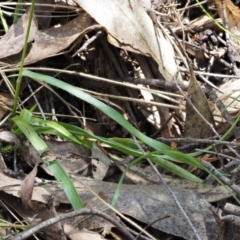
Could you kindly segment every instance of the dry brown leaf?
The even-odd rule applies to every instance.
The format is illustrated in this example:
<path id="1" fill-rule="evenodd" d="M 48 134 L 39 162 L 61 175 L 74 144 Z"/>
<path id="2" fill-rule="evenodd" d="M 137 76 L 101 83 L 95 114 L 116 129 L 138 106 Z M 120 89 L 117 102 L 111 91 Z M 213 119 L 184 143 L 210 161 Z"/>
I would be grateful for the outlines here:
<path id="1" fill-rule="evenodd" d="M 194 234 L 191 228 L 182 215 L 169 193 L 163 185 L 122 185 L 120 195 L 117 204 L 116 209 L 123 213 L 147 224 L 151 223 L 155 220 L 166 215 L 170 215 L 170 218 L 167 218 L 162 221 L 157 222 L 152 226 L 159 230 L 170 233 L 174 235 L 183 237 L 185 239 L 194 239 Z M 210 212 L 211 205 L 204 200 L 200 195 L 196 194 L 192 191 L 181 189 L 177 187 L 173 187 L 172 189 L 175 193 L 179 201 L 190 218 L 202 239 L 219 240 L 218 235 L 220 232 L 220 226 L 215 220 L 211 211 Z M 117 184 L 92 180 L 88 179 L 80 178 L 80 181 L 82 181 L 90 187 L 96 192 L 102 191 L 109 199 L 112 199 L 113 195 L 117 186 Z M 92 199 L 92 195 L 78 182 L 74 182 L 79 193 L 85 200 Z M 62 202 L 68 202 L 64 194 L 57 189 L 59 188 L 53 188 L 52 190 L 55 194 L 56 199 Z"/>
<path id="2" fill-rule="evenodd" d="M 225 0 L 226 9 L 228 21 L 228 25 L 229 29 L 235 36 L 230 35 L 230 37 L 233 49 L 232 48 L 232 53 L 237 61 L 240 61 L 240 38 L 239 40 L 240 34 L 240 9 L 236 6 L 229 0 Z M 223 19 L 223 11 L 221 0 L 215 0 L 215 2 L 217 6 L 218 12 L 221 18 Z"/>
<path id="3" fill-rule="evenodd" d="M 24 14 L 15 24 L 11 26 L 8 32 L 1 38 L 0 43 L 0 57 L 1 59 L 19 53 L 23 48 L 24 43 L 25 39 L 25 36 L 27 28 L 29 16 L 28 14 Z M 38 30 L 37 26 L 34 19 L 33 20 L 31 25 L 31 29 L 28 41 L 28 43 L 33 41 Z"/>
<path id="4" fill-rule="evenodd" d="M 34 184 L 36 175 L 37 173 L 38 164 L 37 162 L 32 170 L 25 178 L 22 182 L 21 186 L 21 190 L 20 193 L 22 202 L 25 209 L 29 209 L 30 206 L 31 208 L 31 201 L 32 197 L 33 189 Z"/>
<path id="5" fill-rule="evenodd" d="M 82 169 L 82 171 L 80 172 L 82 176 L 88 176 L 91 172 L 91 168 L 89 167 L 88 166 L 91 160 L 90 155 L 91 155 L 90 150 L 89 150 L 82 146 L 69 142 L 64 142 L 45 140 L 47 141 L 45 141 L 49 148 L 54 154 L 63 167 L 67 173 L 74 173 L 74 172 Z M 30 146 L 22 148 L 19 149 L 21 155 L 24 156 L 24 160 L 31 166 L 33 166 L 36 162 L 40 162 L 42 161 L 39 155 L 34 148 L 30 145 Z M 42 164 L 41 167 L 42 168 L 50 175 L 52 175 L 52 173 L 46 165 L 47 164 Z"/>
<path id="6" fill-rule="evenodd" d="M 186 137 L 199 138 L 204 139 L 202 138 L 207 138 L 213 135 L 213 132 L 209 125 L 205 122 L 206 119 L 210 125 L 211 123 L 214 127 L 214 121 L 211 109 L 210 108 L 207 100 L 198 83 L 193 74 L 192 75 L 188 89 L 188 96 L 192 103 L 198 111 L 198 113 L 192 106 L 192 105 L 187 102 L 186 109 L 186 114 L 185 129 L 184 136 Z M 199 112 L 205 119 L 205 120 L 199 115 Z"/>
<path id="7" fill-rule="evenodd" d="M 1 171 L 0 172 L 0 189 L 6 193 L 7 193 L 19 198 L 20 196 L 19 192 L 20 192 L 22 181 L 17 179 L 12 178 L 7 176 Z M 32 198 L 33 201 L 39 201 L 37 202 L 47 203 L 49 198 L 50 198 L 50 195 L 48 191 L 41 187 L 34 187 Z"/>
<path id="8" fill-rule="evenodd" d="M 20 216 L 24 219 L 27 220 L 33 224 L 35 224 L 37 223 L 36 218 L 33 219 L 34 214 L 35 215 L 34 211 L 30 209 L 26 210 L 24 209 L 20 203 L 19 198 L 1 191 L 0 194 L 0 199 L 10 207 Z"/>
<path id="9" fill-rule="evenodd" d="M 54 55 L 60 52 L 65 49 L 73 42 L 79 37 L 84 35 L 88 31 L 93 30 L 97 28 L 103 28 L 98 26 L 94 26 L 94 21 L 87 13 L 82 13 L 81 15 L 64 25 L 60 27 L 56 28 L 51 28 L 44 30 L 37 31 L 36 27 L 34 26 L 31 28 L 29 42 L 35 40 L 28 49 L 28 53 L 25 59 L 25 64 L 35 63 L 36 62 Z M 19 63 L 20 59 L 20 55 L 12 56 L 18 53 L 22 50 L 26 32 L 26 28 L 28 19 L 28 15 L 23 15 L 21 19 L 9 29 L 13 29 L 7 33 L 0 41 L 0 58 L 6 58 L 3 60 L 13 63 Z M 13 28 L 18 33 L 17 38 Z M 11 46 L 15 46 L 14 48 Z"/>
<path id="10" fill-rule="evenodd" d="M 173 48 L 170 42 L 166 39 L 161 31 L 155 27 L 152 21 L 144 9 L 137 0 L 97 0 L 99 1 L 91 0 L 76 0 L 75 2 L 77 3 L 87 12 L 100 24 L 106 28 L 108 33 L 108 39 L 110 43 L 118 47 L 144 55 L 150 56 L 158 63 L 160 71 L 167 81 L 172 81 L 178 72 Z M 179 82 L 182 81 L 180 75 L 178 78 Z"/>
<path id="11" fill-rule="evenodd" d="M 26 64 L 33 63 L 40 60 L 47 58 L 56 54 L 60 52 L 65 49 L 80 36 L 85 29 L 93 25 L 94 21 L 89 16 L 89 15 L 84 13 L 79 16 L 66 24 L 60 27 L 56 28 L 51 28 L 44 30 L 39 31 L 36 35 L 34 43 L 30 51 L 25 60 Z"/>
<path id="12" fill-rule="evenodd" d="M 122 185 L 119 199 L 116 208 L 121 212 L 147 224 L 152 222 L 160 217 L 165 216 L 167 213 L 170 217 L 154 224 L 153 227 L 160 230 L 188 239 L 193 239 L 194 234 L 193 233 L 190 226 L 185 222 L 182 214 L 179 210 L 169 193 L 164 186 L 160 184 L 161 185 Z M 202 239 L 206 239 L 217 240 L 221 226 L 217 224 L 210 210 L 211 206 L 204 198 L 208 192 L 212 192 L 212 194 L 220 197 L 228 195 L 226 188 L 219 188 L 215 186 L 204 190 L 200 195 L 193 192 L 202 184 L 189 182 L 194 186 L 192 191 L 190 186 L 182 188 L 177 185 L 172 188 L 189 217 L 200 235 Z M 86 178 L 80 178 L 80 181 L 82 181 L 98 193 L 100 190 L 104 195 L 106 200 L 110 201 L 117 186 L 117 184 L 88 179 Z M 49 196 L 51 192 L 57 202 L 61 203 L 70 204 L 60 185 L 49 183 L 41 187 L 46 188 L 45 195 Z M 0 173 L 0 187 L 2 191 L 18 196 L 19 187 L 9 187 L 15 184 L 21 184 L 21 181 L 7 177 L 4 174 Z M 92 194 L 87 190 L 79 182 L 75 182 L 74 184 L 84 201 L 89 202 L 92 198 Z M 33 199 L 38 202 L 42 202 L 43 192 L 36 198 L 36 192 L 38 187 L 34 187 L 33 192 Z M 219 192 L 214 192 L 217 188 Z M 45 198 L 45 203 L 49 202 Z"/>
<path id="13" fill-rule="evenodd" d="M 228 21 L 228 27 L 229 27 L 231 31 L 231 29 L 236 27 L 236 29 L 240 31 L 240 9 L 236 6 L 233 4 L 231 0 L 225 0 L 226 9 L 227 13 Z M 216 5 L 219 13 L 220 17 L 223 18 L 223 9 L 221 4 L 222 0 L 215 0 Z"/>

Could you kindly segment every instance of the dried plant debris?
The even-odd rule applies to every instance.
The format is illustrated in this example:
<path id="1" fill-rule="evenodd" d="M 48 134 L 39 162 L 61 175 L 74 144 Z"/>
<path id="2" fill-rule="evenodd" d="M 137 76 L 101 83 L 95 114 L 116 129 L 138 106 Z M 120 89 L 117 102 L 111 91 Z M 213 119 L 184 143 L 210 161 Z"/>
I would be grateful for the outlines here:
<path id="1" fill-rule="evenodd" d="M 50 28 L 42 30 L 37 30 L 34 20 L 32 29 L 31 34 L 28 40 L 30 44 L 28 53 L 25 60 L 25 64 L 35 63 L 36 62 L 47 58 L 53 56 L 66 48 L 82 34 L 85 29 L 95 24 L 93 20 L 88 14 L 83 13 L 76 18 L 64 25 L 56 28 Z M 4 60 L 13 63 L 20 63 L 20 54 L 18 57 L 14 56 L 11 58 L 12 55 L 16 55 L 22 50 L 26 33 L 28 20 L 28 15 L 23 15 L 18 21 L 17 23 L 12 26 L 10 30 L 0 41 L 0 58 L 10 57 Z"/>
<path id="2" fill-rule="evenodd" d="M 49 147 L 49 148 L 62 165 L 66 172 L 71 174 L 72 173 L 78 173 L 82 175 L 83 176 L 88 176 L 91 171 L 90 163 L 91 161 L 91 156 L 90 151 L 82 146 L 69 142 L 62 142 L 46 140 L 45 142 Z M 40 157 L 32 146 L 22 146 L 20 149 L 20 153 L 24 159 L 30 166 L 34 166 L 37 162 L 42 162 L 41 158 Z M 45 170 L 48 174 L 52 175 L 52 174 L 46 165 L 45 163 L 41 164 L 41 168 Z"/>
<path id="3" fill-rule="evenodd" d="M 229 29 L 232 34 L 229 35 L 230 39 L 231 39 L 232 49 L 232 53 L 238 62 L 239 60 L 240 62 L 240 38 L 239 40 L 240 34 L 240 23 L 239 25 L 240 19 L 240 9 L 236 6 L 229 0 L 226 0 L 225 2 Z M 218 12 L 222 19 L 223 19 L 223 12 L 222 1 L 220 0 L 215 0 L 215 2 L 217 6 Z"/>
<path id="4" fill-rule="evenodd" d="M 224 171 L 229 180 L 237 185 L 239 177 L 239 145 L 234 131 L 229 133 L 224 143 L 209 142 L 211 137 L 219 139 L 225 134 L 239 116 L 239 77 L 233 76 L 240 63 L 240 32 L 239 25 L 240 19 L 239 1 L 225 0 L 226 16 L 224 14 L 221 0 L 203 3 L 203 7 L 214 17 L 214 21 L 202 11 L 201 7 L 193 1 L 143 0 L 91 0 L 57 1 L 38 0 L 35 10 L 28 41 L 24 67 L 35 67 L 36 71 L 58 78 L 86 91 L 118 111 L 140 131 L 154 139 L 160 137 L 174 147 L 181 146 L 181 151 L 187 151 L 195 154 L 201 146 L 213 144 L 211 151 L 200 155 L 198 159 L 205 159 L 219 170 Z M 115 140 L 132 147 L 136 151 L 140 151 L 127 131 L 102 112 L 66 93 L 56 88 L 49 94 L 53 89 L 46 85 L 39 87 L 39 83 L 25 78 L 18 98 L 21 108 L 33 109 L 33 115 L 42 107 L 46 118 L 82 127 L 99 138 L 85 140 L 93 144 L 90 150 L 62 139 L 55 140 L 51 134 L 41 135 L 48 146 L 54 158 L 57 158 L 67 173 L 78 179 L 74 184 L 87 207 L 99 210 L 120 222 L 115 212 L 101 202 L 99 198 L 110 204 L 117 186 L 118 178 L 125 170 L 133 156 L 128 156 L 102 143 L 101 139 Z M 0 199 L 31 226 L 60 215 L 72 210 L 70 204 L 60 185 L 54 180 L 51 171 L 34 149 L 16 131 L 16 135 L 9 131 L 15 129 L 8 120 L 13 104 L 13 90 L 15 74 L 18 70 L 29 21 L 29 6 L 24 5 L 20 12 L 21 16 L 15 24 L 7 14 L 6 18 L 10 26 L 8 32 L 2 35 L 0 41 L 0 70 L 1 78 L 0 109 L 1 128 L 0 137 L 1 144 L 0 159 Z M 238 232 L 231 223 L 224 223 L 224 217 L 220 216 L 218 210 L 224 210 L 223 203 L 235 200 L 229 199 L 235 192 L 214 183 L 195 183 L 173 177 L 166 171 L 158 167 L 166 183 L 172 190 L 189 218 L 185 218 L 155 171 L 143 161 L 136 166 L 132 166 L 126 175 L 133 185 L 126 182 L 122 185 L 116 208 L 119 212 L 144 225 L 148 225 L 157 232 L 155 239 L 162 239 L 160 234 L 165 233 L 170 238 L 196 239 L 196 232 L 200 239 L 239 239 Z M 122 239 L 114 231 L 114 225 L 108 221 L 96 216 L 74 216 L 73 218 L 57 223 L 38 233 L 43 239 L 100 239 L 106 238 Z M 205 180 L 207 173 L 190 168 L 188 170 Z M 92 188 L 96 193 L 95 197 L 80 183 L 82 182 Z M 219 28 L 216 23 L 228 23 L 228 31 Z M 0 230 L 0 238 L 7 237 L 7 230 Z M 141 145 L 146 153 L 153 151 L 150 147 Z M 185 168 L 177 159 L 171 159 L 175 164 Z M 9 145 L 10 153 L 2 151 L 5 145 Z M 5 16 L 5 4 L 1 3 L 0 8 Z M 184 145 L 185 140 L 192 140 L 194 144 Z M 37 100 L 37 109 L 31 95 Z M 107 182 L 110 174 L 112 183 Z M 221 110 L 215 102 L 221 103 Z M 231 146 L 227 146 L 227 141 L 231 141 Z M 224 113 L 228 113 L 228 121 Z"/>
<path id="5" fill-rule="evenodd" d="M 123 185 L 121 191 L 118 202 L 116 207 L 119 211 L 140 221 L 148 224 L 166 215 L 171 216 L 162 221 L 156 222 L 153 227 L 164 232 L 170 233 L 176 236 L 180 236 L 186 239 L 194 239 L 194 235 L 189 224 L 188 224 L 169 193 L 163 185 L 135 185 Z M 202 239 L 219 239 L 221 224 L 217 223 L 210 209 L 214 210 L 213 208 L 204 198 L 190 190 L 173 187 L 172 188 L 181 204 L 193 223 Z M 45 184 L 40 187 L 34 187 L 32 200 L 41 203 L 47 203 L 47 197 L 54 193 L 54 198 L 57 204 L 63 203 L 65 204 L 69 203 L 64 193 L 58 185 L 49 183 L 51 184 Z M 92 190 L 96 192 L 102 192 L 106 201 L 111 200 L 117 184 L 96 181 L 85 178 L 79 178 L 79 181 L 84 183 L 91 187 Z M 10 186 L 14 184 L 21 184 L 21 181 L 18 180 L 12 183 L 10 178 L 1 173 L 0 176 L 5 183 L 0 186 L 5 188 L 4 192 L 19 197 L 18 187 Z M 87 204 L 92 199 L 92 194 L 80 183 L 76 181 L 75 184 L 79 193 Z M 42 195 L 46 190 L 45 198 L 36 198 L 40 192 L 39 189 L 41 189 Z"/>
<path id="6" fill-rule="evenodd" d="M 199 85 L 194 76 L 193 74 L 190 79 L 190 82 L 188 90 L 188 98 L 186 106 L 186 114 L 185 129 L 184 136 L 187 137 L 200 138 L 202 139 L 210 137 L 214 135 L 214 133 L 211 128 L 211 126 L 214 126 L 214 121 L 212 113 L 207 100 Z"/>

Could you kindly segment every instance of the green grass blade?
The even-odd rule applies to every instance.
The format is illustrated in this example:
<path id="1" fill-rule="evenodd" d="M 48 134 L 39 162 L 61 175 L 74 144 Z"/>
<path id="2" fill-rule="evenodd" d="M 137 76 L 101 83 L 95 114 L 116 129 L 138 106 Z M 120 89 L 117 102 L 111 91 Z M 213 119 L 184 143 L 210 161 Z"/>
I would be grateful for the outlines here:
<path id="1" fill-rule="evenodd" d="M 119 196 L 123 180 L 128 170 L 133 166 L 137 164 L 144 159 L 147 158 L 151 159 L 154 162 L 162 166 L 163 164 L 165 169 L 171 169 L 171 172 L 179 174 L 180 171 L 183 175 L 181 176 L 180 177 L 194 181 L 199 182 L 203 182 L 202 180 L 193 175 L 187 171 L 183 169 L 179 170 L 177 165 L 175 165 L 169 161 L 167 161 L 156 155 L 162 152 L 161 151 L 161 150 L 158 151 L 156 151 L 145 154 L 143 154 L 139 157 L 133 161 L 127 166 L 122 175 L 120 179 L 114 195 L 112 201 L 111 205 L 114 207 L 116 206 L 117 200 Z M 152 156 L 156 156 L 155 158 Z"/>
<path id="2" fill-rule="evenodd" d="M 3 14 L 1 7 L 0 8 L 0 17 L 4 30 L 6 34 L 8 30 L 8 26 Z"/>
<path id="3" fill-rule="evenodd" d="M 79 196 L 77 191 L 73 184 L 73 183 L 69 176 L 63 168 L 62 165 L 56 160 L 50 161 L 49 162 L 47 157 L 46 156 L 43 160 L 48 166 L 49 168 L 52 172 L 55 177 L 62 186 L 68 199 L 72 206 L 75 211 L 84 207 L 84 203 L 83 202 Z"/>
<path id="4" fill-rule="evenodd" d="M 75 188 L 70 178 L 61 165 L 57 160 L 50 161 L 49 162 L 47 157 L 41 159 L 43 159 L 43 160 L 48 166 L 52 172 L 55 178 L 59 181 L 63 188 L 70 202 L 75 210 L 82 208 L 84 205 Z M 20 116 L 16 116 L 12 118 L 12 120 L 27 138 L 31 143 L 40 156 L 45 152 L 49 150 L 48 146 L 46 144 L 38 135 L 34 129 L 28 122 L 31 122 L 31 117 L 32 113 L 25 109 L 21 112 Z M 48 125 L 53 126 L 53 123 Z"/>
<path id="5" fill-rule="evenodd" d="M 112 108 L 98 100 L 86 93 L 69 84 L 52 77 L 45 75 L 32 72 L 28 70 L 23 70 L 23 76 L 26 76 L 36 80 L 50 84 L 63 90 L 68 92 L 78 98 L 82 100 L 87 102 L 97 108 L 104 113 L 110 117 L 139 139 L 141 140 L 148 145 L 156 149 L 171 149 L 169 146 L 146 136 L 135 128 L 127 121 L 126 121 L 122 115 Z"/>
<path id="6" fill-rule="evenodd" d="M 12 118 L 12 120 L 18 127 L 27 138 L 33 146 L 40 156 L 43 153 L 48 150 L 48 147 L 45 143 L 38 135 L 30 125 L 24 120 L 19 116 L 16 116 Z"/>
<path id="7" fill-rule="evenodd" d="M 29 17 L 27 29 L 24 43 L 23 50 L 21 55 L 21 59 L 19 71 L 18 76 L 16 83 L 16 89 L 14 97 L 14 101 L 12 113 L 12 116 L 15 116 L 18 102 L 18 98 L 20 93 L 20 89 L 22 80 L 22 74 L 25 58 L 27 52 L 28 40 L 30 33 L 31 29 L 31 25 L 33 17 L 34 12 L 35 0 L 30 1 L 32 2 L 29 12 Z"/>
<path id="8" fill-rule="evenodd" d="M 106 138 L 97 136 L 85 130 L 75 126 L 65 123 L 57 123 L 62 126 L 73 135 L 74 135 L 77 139 L 79 135 L 81 139 L 84 135 L 84 137 L 93 139 L 92 140 L 98 141 L 106 144 L 110 146 L 114 149 L 118 150 L 126 154 L 138 157 L 142 157 L 143 153 L 139 151 L 133 143 L 132 139 L 122 139 L 122 141 L 117 137 L 114 142 L 114 138 Z M 193 181 L 202 182 L 202 180 L 190 173 L 184 169 L 174 164 L 168 160 L 164 159 L 167 155 L 156 156 L 156 152 L 152 152 L 147 155 L 149 159 L 150 159 L 157 164 L 169 171 L 185 179 L 191 180 Z M 46 125 L 45 122 L 50 122 L 47 120 L 43 120 L 36 118 L 31 122 L 38 125 L 40 121 L 42 126 Z M 192 158 L 188 156 L 185 156 L 188 163 L 194 166 L 199 167 L 203 167 L 199 163 L 191 162 Z M 168 153 L 169 150 L 163 151 L 165 150 L 158 150 L 157 152 L 158 154 L 163 153 L 163 154 Z M 173 154 L 177 158 L 179 153 L 173 150 L 172 156 Z M 48 126 L 48 134 L 54 134 Z M 40 133 L 46 133 L 42 127 L 43 132 Z M 58 131 L 55 134 L 58 135 Z"/>
<path id="9" fill-rule="evenodd" d="M 31 71 L 27 70 L 23 70 L 23 76 L 29 77 L 38 81 L 47 83 L 66 91 L 78 98 L 89 103 L 94 106 L 114 120 L 135 136 L 140 140 L 146 144 L 157 150 L 169 150 L 169 155 L 167 152 L 166 154 L 174 158 L 177 155 L 171 156 L 172 152 L 178 153 L 178 160 L 185 163 L 186 155 L 176 150 L 173 150 L 172 148 L 165 144 L 148 137 L 139 131 L 135 128 L 127 121 L 126 121 L 122 115 L 112 108 L 98 100 L 86 93 L 74 87 L 69 84 L 52 77 L 46 75 L 35 73 Z M 190 156 L 187 158 L 189 163 L 191 157 L 191 162 L 198 161 L 194 158 Z"/>
<path id="10" fill-rule="evenodd" d="M 17 23 L 16 22 L 18 19 L 20 15 L 20 12 L 22 8 L 21 2 L 22 4 L 23 0 L 18 0 L 18 3 L 15 8 L 14 15 L 13 23 Z"/>
<path id="11" fill-rule="evenodd" d="M 38 122 L 40 126 L 45 126 L 49 128 L 50 129 L 54 129 L 58 133 L 58 137 L 60 134 L 64 138 L 81 145 L 82 144 L 81 141 L 73 136 L 67 129 L 62 126 L 57 122 L 48 120 L 45 120 L 38 118 Z M 36 124 L 36 119 L 34 119 L 33 120 Z"/>

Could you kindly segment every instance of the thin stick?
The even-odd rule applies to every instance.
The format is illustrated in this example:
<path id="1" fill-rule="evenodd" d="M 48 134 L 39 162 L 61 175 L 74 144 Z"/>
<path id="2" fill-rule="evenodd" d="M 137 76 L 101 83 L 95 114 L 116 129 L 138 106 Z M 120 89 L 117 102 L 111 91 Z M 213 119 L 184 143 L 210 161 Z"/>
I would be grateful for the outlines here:
<path id="1" fill-rule="evenodd" d="M 96 210 L 88 208 L 83 208 L 79 210 L 78 210 L 68 213 L 49 219 L 35 226 L 28 230 L 26 230 L 14 237 L 13 240 L 21 240 L 25 239 L 29 237 L 35 233 L 43 228 L 47 227 L 51 225 L 66 219 L 74 217 L 81 215 L 96 215 L 101 217 L 107 220 L 117 227 L 117 229 L 121 231 L 127 239 L 134 240 L 134 237 L 128 232 L 126 230 L 119 222 L 110 216 L 98 210 Z"/>

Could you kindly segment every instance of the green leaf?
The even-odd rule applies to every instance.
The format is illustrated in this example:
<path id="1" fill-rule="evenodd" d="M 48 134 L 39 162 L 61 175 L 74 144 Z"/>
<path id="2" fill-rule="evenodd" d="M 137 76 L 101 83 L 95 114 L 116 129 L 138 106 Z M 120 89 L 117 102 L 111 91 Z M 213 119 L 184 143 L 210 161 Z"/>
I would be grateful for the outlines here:
<path id="1" fill-rule="evenodd" d="M 75 211 L 84 207 L 84 203 L 83 202 L 79 196 L 78 193 L 75 188 L 72 181 L 69 176 L 63 168 L 61 164 L 56 160 L 50 161 L 49 162 L 47 157 L 42 160 L 47 164 L 49 168 L 52 172 L 55 177 L 62 186 L 69 201 L 74 209 Z"/>
<path id="2" fill-rule="evenodd" d="M 34 130 L 23 118 L 19 116 L 16 116 L 12 118 L 12 120 L 18 127 L 27 138 L 33 146 L 40 156 L 41 156 L 42 153 L 48 150 L 48 146 L 45 143 L 38 135 Z"/>
<path id="3" fill-rule="evenodd" d="M 162 150 L 167 156 L 161 156 L 162 160 L 165 158 L 167 160 L 172 158 L 173 159 L 177 157 L 177 160 L 181 161 L 181 162 L 190 164 L 194 166 L 197 166 L 205 170 L 205 169 L 196 159 L 191 156 L 184 154 L 178 151 L 173 149 L 167 145 L 151 138 L 145 135 L 132 126 L 129 122 L 125 120 L 123 116 L 114 109 L 105 104 L 86 93 L 73 86 L 69 84 L 52 77 L 45 75 L 37 73 L 32 72 L 27 70 L 23 70 L 23 76 L 26 76 L 41 82 L 45 82 L 70 93 L 80 99 L 87 102 L 97 108 L 104 113 L 114 120 L 136 137 L 146 144 L 153 148 L 157 150 Z M 117 142 L 112 141 L 112 144 L 121 148 L 124 152 L 125 150 L 130 151 L 134 153 L 139 153 L 139 151 L 129 148 L 127 149 L 121 145 L 116 143 Z M 173 170 L 177 174 L 183 176 L 182 168 L 176 168 Z M 166 164 L 166 161 L 157 161 L 162 163 L 164 168 L 170 166 Z M 179 172 L 177 171 L 180 169 L 182 170 Z M 198 181 L 202 181 L 199 178 Z M 171 164 L 175 166 L 172 162 Z"/>
<path id="4" fill-rule="evenodd" d="M 70 202 L 75 210 L 82 208 L 84 205 L 75 188 L 70 178 L 61 165 L 57 160 L 50 161 L 49 162 L 47 157 L 43 158 L 42 158 L 52 172 L 55 178 L 59 181 L 63 188 Z M 45 142 L 41 139 L 33 128 L 27 121 L 31 122 L 31 118 L 32 114 L 31 112 L 25 109 L 21 112 L 20 116 L 16 116 L 12 118 L 12 120 L 18 127 L 27 138 L 38 153 L 40 156 L 45 152 L 49 150 L 49 149 Z M 61 126 L 57 126 L 57 127 L 60 132 L 67 135 L 68 137 L 70 136 L 74 138 L 75 139 L 72 135 Z M 51 127 L 56 127 L 56 123 L 57 122 L 44 121 L 48 123 L 49 124 L 44 126 Z"/>

